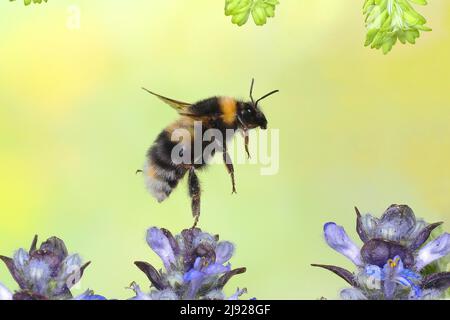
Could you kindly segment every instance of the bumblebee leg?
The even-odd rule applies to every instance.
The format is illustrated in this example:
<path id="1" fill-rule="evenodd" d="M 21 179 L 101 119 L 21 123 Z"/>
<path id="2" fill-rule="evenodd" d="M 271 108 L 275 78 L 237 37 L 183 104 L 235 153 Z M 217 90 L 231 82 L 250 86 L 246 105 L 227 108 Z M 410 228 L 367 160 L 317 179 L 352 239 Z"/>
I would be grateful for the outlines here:
<path id="1" fill-rule="evenodd" d="M 248 159 L 252 158 L 251 157 L 249 151 L 249 136 L 247 131 L 244 138 L 245 144 L 245 150 L 247 154 Z"/>
<path id="2" fill-rule="evenodd" d="M 245 148 L 246 153 L 249 160 L 251 157 L 249 151 L 249 136 L 248 131 L 247 129 L 243 129 L 245 130 L 241 131 L 244 138 Z"/>
<path id="3" fill-rule="evenodd" d="M 142 173 L 143 173 L 143 170 L 139 169 L 137 170 L 136 170 L 135 174 Z"/>
<path id="4" fill-rule="evenodd" d="M 195 172 L 194 168 L 189 169 L 188 184 L 189 193 L 191 200 L 192 213 L 195 219 L 194 224 L 192 228 L 196 227 L 199 220 L 200 212 L 200 195 L 201 193 L 199 180 Z"/>
<path id="5" fill-rule="evenodd" d="M 236 193 L 235 183 L 234 170 L 234 169 L 231 158 L 228 153 L 227 148 L 226 142 L 223 142 L 223 160 L 227 169 L 227 170 L 231 177 L 232 183 L 232 193 Z"/>

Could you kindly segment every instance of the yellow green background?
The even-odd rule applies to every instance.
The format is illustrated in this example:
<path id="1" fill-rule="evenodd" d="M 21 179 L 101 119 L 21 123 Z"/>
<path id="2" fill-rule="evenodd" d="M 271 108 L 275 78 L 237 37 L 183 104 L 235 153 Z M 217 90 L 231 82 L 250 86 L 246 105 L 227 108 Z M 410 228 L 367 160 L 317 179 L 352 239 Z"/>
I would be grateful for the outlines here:
<path id="1" fill-rule="evenodd" d="M 134 280 L 147 289 L 148 280 L 132 263 L 136 260 L 146 260 L 159 267 L 161 263 L 145 243 L 145 230 L 151 226 L 161 226 L 177 232 L 193 223 L 184 181 L 165 203 L 159 204 L 146 193 L 141 177 L 133 174 L 143 163 L 146 150 L 161 129 L 176 118 L 176 114 L 139 88 L 143 85 L 163 94 L 191 101 L 218 94 L 247 98 L 250 79 L 256 77 L 256 96 L 277 88 L 282 92 L 263 103 L 270 127 L 280 129 L 280 172 L 273 176 L 261 176 L 258 165 L 236 165 L 237 195 L 230 195 L 230 181 L 224 167 L 216 165 L 200 175 L 204 189 L 200 227 L 236 243 L 237 250 L 232 262 L 234 266 L 247 266 L 247 273 L 234 278 L 228 285 L 228 293 L 238 286 L 249 288 L 247 298 L 276 299 L 335 298 L 345 283 L 330 273 L 310 267 L 309 263 L 329 263 L 351 268 L 351 263 L 327 247 L 322 237 L 322 225 L 329 220 L 339 222 L 356 240 L 353 206 L 378 215 L 391 203 L 405 203 L 430 222 L 441 220 L 450 226 L 450 3 L 446 0 L 434 0 L 422 10 L 434 32 L 424 34 L 415 46 L 397 45 L 389 56 L 363 47 L 365 32 L 361 10 L 363 2 L 350 0 L 282 1 L 274 18 L 265 27 L 257 27 L 251 22 L 241 28 L 234 26 L 224 14 L 222 0 L 82 1 L 50 0 L 47 4 L 24 6 L 22 1 L 1 1 L 0 9 L 0 254 L 10 255 L 18 247 L 28 247 L 35 232 L 43 239 L 53 235 L 63 238 L 71 252 L 79 252 L 85 260 L 93 260 L 75 293 L 90 288 L 111 298 L 127 298 L 133 294 L 124 288 Z M 81 30 L 71 30 L 66 27 L 69 5 L 77 5 L 81 13 Z M 0 280 L 12 289 L 16 287 L 4 266 L 0 266 Z"/>

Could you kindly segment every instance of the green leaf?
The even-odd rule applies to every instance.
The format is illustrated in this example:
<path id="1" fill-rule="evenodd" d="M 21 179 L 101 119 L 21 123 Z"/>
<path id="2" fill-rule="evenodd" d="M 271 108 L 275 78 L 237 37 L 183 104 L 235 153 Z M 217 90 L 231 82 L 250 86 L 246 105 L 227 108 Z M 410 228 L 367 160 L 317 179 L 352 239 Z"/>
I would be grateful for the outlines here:
<path id="1" fill-rule="evenodd" d="M 31 4 L 32 3 L 39 4 L 43 2 L 47 2 L 49 0 L 24 0 L 24 5 L 27 6 Z M 17 1 L 15 0 L 10 0 L 10 2 Z"/>
<path id="2" fill-rule="evenodd" d="M 363 7 L 363 13 L 365 16 L 365 21 L 367 32 L 365 46 L 371 46 L 371 48 L 381 49 L 385 55 L 390 52 L 398 40 L 403 44 L 409 43 L 415 45 L 416 39 L 420 37 L 420 32 L 431 31 L 431 29 L 425 25 L 427 21 L 424 17 L 415 10 L 412 4 L 423 5 L 427 4 L 427 0 L 365 0 Z"/>
<path id="3" fill-rule="evenodd" d="M 225 16 L 232 16 L 232 23 L 241 26 L 245 24 L 248 20 L 250 15 L 251 15 L 256 25 L 261 26 L 267 23 L 267 18 L 271 18 L 275 16 L 275 9 L 279 2 L 278 0 L 225 0 Z"/>

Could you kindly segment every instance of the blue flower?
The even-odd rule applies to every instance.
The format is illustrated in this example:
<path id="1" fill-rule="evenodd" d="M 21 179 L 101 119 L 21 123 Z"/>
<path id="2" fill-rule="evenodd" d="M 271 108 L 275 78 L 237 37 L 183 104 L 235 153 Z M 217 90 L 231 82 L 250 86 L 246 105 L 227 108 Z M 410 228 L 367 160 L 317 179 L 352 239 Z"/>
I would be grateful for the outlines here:
<path id="1" fill-rule="evenodd" d="M 152 227 L 147 232 L 147 242 L 155 253 L 161 258 L 165 270 L 156 270 L 151 264 L 140 261 L 135 262 L 136 266 L 146 274 L 152 285 L 150 293 L 144 293 L 137 284 L 133 283 L 130 288 L 136 293 L 132 300 L 143 300 L 184 299 L 190 300 L 201 299 L 226 299 L 222 289 L 232 276 L 245 272 L 245 268 L 231 269 L 230 260 L 234 252 L 234 245 L 227 241 L 219 241 L 219 237 L 205 232 L 197 228 L 183 230 L 180 234 L 173 236 L 167 229 Z M 247 292 L 243 289 L 236 292 L 233 298 Z"/>
<path id="2" fill-rule="evenodd" d="M 231 271 L 231 267 L 229 263 L 226 267 L 220 263 L 215 262 L 210 264 L 206 258 L 202 257 L 197 257 L 195 262 L 193 268 L 186 272 L 183 278 L 186 283 L 189 283 L 189 288 L 188 293 L 186 296 L 187 299 L 193 299 L 204 282 L 207 277 L 212 277 L 220 275 L 225 273 Z"/>
<path id="3" fill-rule="evenodd" d="M 399 256 L 397 256 L 393 259 L 389 259 L 382 269 L 377 266 L 366 266 L 366 271 L 370 277 L 372 276 L 381 281 L 383 281 L 383 286 L 384 294 L 387 299 L 393 299 L 397 290 L 397 285 L 407 288 L 412 289 L 412 293 L 411 298 L 420 298 L 421 294 L 421 290 L 418 284 L 422 278 L 420 275 L 404 267 L 403 263 Z M 379 271 L 375 271 L 378 267 Z"/>
<path id="4" fill-rule="evenodd" d="M 75 300 L 108 300 L 103 296 L 94 294 L 94 292 L 93 291 L 88 289 L 83 293 L 80 295 L 72 299 Z"/>
<path id="5" fill-rule="evenodd" d="M 15 292 L 11 297 L 15 300 L 73 299 L 70 290 L 81 278 L 89 262 L 83 264 L 82 260 L 78 254 L 69 255 L 64 242 L 60 239 L 53 237 L 47 239 L 37 250 L 37 236 L 35 236 L 32 243 L 29 251 L 22 249 L 17 250 L 11 258 L 4 256 L 0 256 L 0 260 L 4 262 L 12 276 L 19 286 L 20 290 Z M 7 296 L 6 291 L 2 290 L 3 292 L 2 296 Z"/>
<path id="6" fill-rule="evenodd" d="M 326 223 L 324 227 L 324 236 L 328 245 L 351 260 L 357 266 L 357 272 L 353 273 L 343 268 L 331 265 L 324 265 L 314 264 L 313 266 L 324 268 L 338 275 L 354 288 L 342 290 L 341 298 L 348 299 L 426 299 L 439 296 L 450 287 L 450 272 L 440 272 L 425 276 L 420 273 L 423 268 L 433 262 L 450 254 L 450 234 L 445 233 L 427 243 L 432 231 L 443 223 L 428 224 L 422 220 L 417 220 L 412 210 L 407 205 L 392 205 L 385 212 L 380 219 L 367 215 L 362 216 L 357 209 L 357 232 L 364 244 L 360 249 L 348 236 L 343 227 L 339 226 L 332 222 Z"/>

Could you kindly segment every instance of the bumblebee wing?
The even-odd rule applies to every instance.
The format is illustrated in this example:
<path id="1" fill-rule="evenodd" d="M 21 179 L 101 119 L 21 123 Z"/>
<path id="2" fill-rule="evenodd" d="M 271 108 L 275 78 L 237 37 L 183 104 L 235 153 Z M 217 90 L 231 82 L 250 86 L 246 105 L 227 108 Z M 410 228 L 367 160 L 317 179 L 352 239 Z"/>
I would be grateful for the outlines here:
<path id="1" fill-rule="evenodd" d="M 145 88 L 142 88 L 142 89 L 155 96 L 170 106 L 174 109 L 180 114 L 189 116 L 191 114 L 188 109 L 192 104 L 176 100 L 162 96 L 151 91 Z"/>

